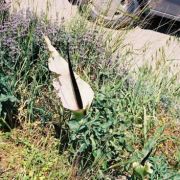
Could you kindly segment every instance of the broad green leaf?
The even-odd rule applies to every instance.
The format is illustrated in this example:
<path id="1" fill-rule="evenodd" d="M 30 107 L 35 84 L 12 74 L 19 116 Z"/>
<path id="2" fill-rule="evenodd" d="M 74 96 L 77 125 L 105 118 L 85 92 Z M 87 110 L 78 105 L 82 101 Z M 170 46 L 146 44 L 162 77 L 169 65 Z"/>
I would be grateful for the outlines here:
<path id="1" fill-rule="evenodd" d="M 70 120 L 72 121 L 68 121 L 68 123 L 70 130 L 75 131 L 77 131 L 78 130 L 80 126 L 78 121 L 74 120 Z"/>

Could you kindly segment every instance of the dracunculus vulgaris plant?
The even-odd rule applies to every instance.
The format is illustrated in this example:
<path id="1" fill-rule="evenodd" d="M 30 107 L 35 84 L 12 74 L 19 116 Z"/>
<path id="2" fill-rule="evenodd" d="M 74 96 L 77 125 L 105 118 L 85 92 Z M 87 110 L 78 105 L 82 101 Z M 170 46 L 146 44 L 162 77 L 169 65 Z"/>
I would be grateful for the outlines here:
<path id="1" fill-rule="evenodd" d="M 60 99 L 64 108 L 68 109 L 74 113 L 75 117 L 83 117 L 86 113 L 92 102 L 94 97 L 94 93 L 92 89 L 89 84 L 80 78 L 77 74 L 73 72 L 68 49 L 67 45 L 68 61 L 65 60 L 52 45 L 51 42 L 47 36 L 44 36 L 45 41 L 47 45 L 47 47 L 50 53 L 50 56 L 48 60 L 48 64 L 49 70 L 56 74 L 57 75 L 55 79 L 53 79 L 53 86 L 55 90 L 57 95 Z"/>

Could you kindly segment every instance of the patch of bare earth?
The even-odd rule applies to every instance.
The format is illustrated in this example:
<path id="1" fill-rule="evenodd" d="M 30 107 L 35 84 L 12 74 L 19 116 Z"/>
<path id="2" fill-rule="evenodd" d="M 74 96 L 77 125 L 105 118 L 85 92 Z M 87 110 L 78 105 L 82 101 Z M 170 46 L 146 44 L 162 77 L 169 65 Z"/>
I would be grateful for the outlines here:
<path id="1" fill-rule="evenodd" d="M 20 172 L 22 167 L 20 162 L 23 161 L 23 147 L 18 145 L 11 141 L 12 140 L 7 139 L 4 134 L 0 133 L 0 178 L 5 177 L 6 177 L 10 178 L 15 176 L 16 172 Z"/>
<path id="2" fill-rule="evenodd" d="M 179 154 L 180 145 L 179 141 L 180 137 L 180 125 L 175 122 L 174 122 L 173 118 L 161 110 L 160 110 L 159 114 L 157 117 L 159 121 L 158 122 L 149 132 L 148 136 L 151 137 L 156 132 L 158 128 L 163 127 L 165 127 L 161 135 L 160 133 L 160 137 L 159 142 L 155 149 L 155 154 L 160 156 L 162 155 L 166 157 L 169 164 L 175 168 L 177 168 L 179 165 L 178 152 Z"/>

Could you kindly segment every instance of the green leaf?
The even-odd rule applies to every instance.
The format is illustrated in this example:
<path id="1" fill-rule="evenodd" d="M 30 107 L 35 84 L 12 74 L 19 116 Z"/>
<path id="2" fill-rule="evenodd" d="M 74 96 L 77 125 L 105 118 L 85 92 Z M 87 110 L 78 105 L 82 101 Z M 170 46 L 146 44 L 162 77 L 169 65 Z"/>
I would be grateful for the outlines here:
<path id="1" fill-rule="evenodd" d="M 91 134 L 90 138 L 93 151 L 94 150 L 96 149 L 96 143 L 93 136 Z"/>
<path id="2" fill-rule="evenodd" d="M 85 151 L 87 148 L 87 146 L 84 142 L 80 147 L 79 151 L 80 153 Z"/>
<path id="3" fill-rule="evenodd" d="M 67 123 L 70 129 L 70 130 L 75 131 L 77 131 L 78 130 L 80 126 L 79 122 L 75 120 L 72 120 Z"/>
<path id="4" fill-rule="evenodd" d="M 0 102 L 4 102 L 8 101 L 8 100 L 12 102 L 16 102 L 18 100 L 13 96 L 1 94 L 0 97 Z"/>

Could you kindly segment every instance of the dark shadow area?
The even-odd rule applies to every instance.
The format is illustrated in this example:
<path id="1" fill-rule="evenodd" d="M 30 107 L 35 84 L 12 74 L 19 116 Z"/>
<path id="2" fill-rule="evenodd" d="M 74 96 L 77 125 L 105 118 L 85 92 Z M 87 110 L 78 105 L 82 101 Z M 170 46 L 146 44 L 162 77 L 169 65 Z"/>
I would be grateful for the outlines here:
<path id="1" fill-rule="evenodd" d="M 13 103 L 7 102 L 5 103 L 4 103 L 2 107 L 3 111 L 6 111 L 7 112 L 5 117 L 0 117 L 0 131 L 6 132 L 10 132 L 11 130 L 20 126 L 20 123 L 17 118 L 17 113 L 18 115 L 17 109 L 14 109 L 13 105 L 11 104 Z"/>
<path id="2" fill-rule="evenodd" d="M 68 128 L 64 128 L 62 127 L 64 126 L 59 123 L 53 123 L 53 124 L 55 131 L 55 138 L 59 139 L 60 140 L 59 149 L 59 153 L 61 154 L 66 150 L 68 146 L 69 140 Z"/>
<path id="3" fill-rule="evenodd" d="M 11 87 L 10 88 L 10 83 L 8 83 L 8 78 L 2 73 L 0 73 L 0 130 L 5 131 L 9 131 L 14 128 L 20 125 L 17 119 L 18 109 L 18 101 L 17 99 L 13 94 Z"/>
<path id="4" fill-rule="evenodd" d="M 77 5 L 82 1 L 80 0 L 68 0 L 70 4 L 71 3 L 73 5 Z"/>
<path id="5" fill-rule="evenodd" d="M 180 22 L 170 19 L 164 18 L 166 17 L 152 16 L 154 17 L 146 18 L 148 19 L 143 21 L 146 21 L 143 26 L 141 26 L 143 29 L 147 29 L 162 33 L 178 37 L 180 37 Z"/>
<path id="6" fill-rule="evenodd" d="M 134 23 L 133 24 L 133 25 L 137 25 L 144 29 L 147 29 L 155 31 L 166 34 L 173 36 L 180 37 L 180 22 L 176 21 L 175 20 L 150 14 L 146 15 L 143 14 L 141 18 L 140 17 L 140 22 Z M 79 5 L 82 1 L 83 0 L 67 0 L 73 5 Z M 144 23 L 141 23 L 142 22 Z"/>

